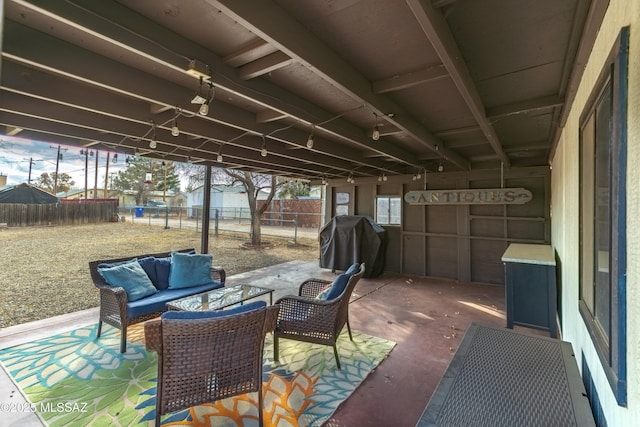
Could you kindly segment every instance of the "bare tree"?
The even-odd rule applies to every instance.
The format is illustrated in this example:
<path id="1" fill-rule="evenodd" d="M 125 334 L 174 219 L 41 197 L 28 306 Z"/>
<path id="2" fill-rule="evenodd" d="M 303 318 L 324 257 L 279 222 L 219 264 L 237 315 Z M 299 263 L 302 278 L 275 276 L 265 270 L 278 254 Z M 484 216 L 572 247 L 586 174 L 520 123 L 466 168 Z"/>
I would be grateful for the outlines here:
<path id="1" fill-rule="evenodd" d="M 224 168 L 213 168 L 212 179 L 212 184 L 241 185 L 245 188 L 249 204 L 251 219 L 251 242 L 252 246 L 258 247 L 262 244 L 261 235 L 261 216 L 266 211 L 279 188 L 287 182 L 275 176 Z M 182 175 L 188 177 L 189 181 L 188 191 L 204 182 L 204 166 L 185 163 L 179 166 L 178 169 Z M 258 196 L 264 190 L 268 190 L 267 197 L 263 205 L 258 207 Z"/>
<path id="2" fill-rule="evenodd" d="M 277 177 L 273 175 L 267 175 L 230 169 L 223 169 L 224 173 L 232 179 L 232 184 L 241 184 L 245 188 L 248 199 L 251 217 L 251 245 L 258 248 L 262 243 L 261 236 L 261 216 L 269 206 L 277 190 L 279 183 Z M 265 203 L 258 208 L 258 196 L 260 192 L 267 189 L 269 190 Z"/>

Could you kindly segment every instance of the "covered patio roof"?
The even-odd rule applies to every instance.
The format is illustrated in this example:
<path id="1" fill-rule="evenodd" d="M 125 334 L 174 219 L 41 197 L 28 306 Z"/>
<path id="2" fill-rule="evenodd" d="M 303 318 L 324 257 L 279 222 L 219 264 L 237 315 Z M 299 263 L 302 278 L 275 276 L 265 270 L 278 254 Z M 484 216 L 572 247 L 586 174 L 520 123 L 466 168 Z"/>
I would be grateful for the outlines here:
<path id="1" fill-rule="evenodd" d="M 51 142 L 199 164 L 223 166 L 313 180 L 417 173 L 421 171 L 466 171 L 474 169 L 547 165 L 558 139 L 607 6 L 608 0 L 343 0 L 263 0 L 72 0 L 61 2 L 38 0 L 5 0 L 2 20 L 0 125 L 6 133 Z M 206 115 L 198 113 L 202 102 L 210 106 Z"/>

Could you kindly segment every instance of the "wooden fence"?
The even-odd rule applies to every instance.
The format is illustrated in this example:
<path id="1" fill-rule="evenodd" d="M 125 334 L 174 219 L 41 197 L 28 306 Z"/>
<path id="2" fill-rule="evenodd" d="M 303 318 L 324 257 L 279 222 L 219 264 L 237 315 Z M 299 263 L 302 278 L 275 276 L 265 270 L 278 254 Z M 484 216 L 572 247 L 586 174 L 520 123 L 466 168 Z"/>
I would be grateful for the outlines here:
<path id="1" fill-rule="evenodd" d="M 0 204 L 0 223 L 6 223 L 9 227 L 30 226 L 57 225 L 68 225 L 109 222 L 116 220 L 116 202 L 101 202 L 64 204 Z"/>
<path id="2" fill-rule="evenodd" d="M 322 218 L 321 214 L 322 202 L 320 199 L 285 199 L 283 200 L 273 200 L 262 218 L 262 224 L 269 225 L 282 225 L 283 221 L 296 221 L 297 227 L 312 227 L 317 228 L 321 225 L 320 222 Z M 265 201 L 257 201 L 261 207 Z"/>

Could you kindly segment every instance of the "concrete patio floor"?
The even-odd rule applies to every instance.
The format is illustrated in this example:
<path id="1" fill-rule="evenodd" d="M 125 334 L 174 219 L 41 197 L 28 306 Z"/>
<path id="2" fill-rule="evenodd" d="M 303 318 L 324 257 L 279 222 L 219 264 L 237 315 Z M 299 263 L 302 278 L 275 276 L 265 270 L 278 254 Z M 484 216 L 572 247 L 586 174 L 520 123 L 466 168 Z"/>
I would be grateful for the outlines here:
<path id="1" fill-rule="evenodd" d="M 390 426 L 402 427 L 415 425 L 468 327 L 472 322 L 501 327 L 505 326 L 504 299 L 504 287 L 481 284 L 460 283 L 450 280 L 385 274 L 375 279 L 361 279 L 353 294 L 350 307 L 350 321 L 352 329 L 391 340 L 398 343 L 389 356 L 338 409 L 334 415 L 325 425 L 332 427 Z M 284 294 L 297 293 L 297 286 L 306 278 L 313 277 L 331 279 L 336 275 L 329 270 L 318 268 L 317 263 L 294 261 L 229 277 L 227 284 L 249 283 L 275 289 L 274 301 Z M 98 315 L 97 308 L 0 330 L 0 349 L 85 326 L 96 322 Z M 0 425 L 42 426 L 39 418 L 33 414 L 17 413 L 2 413 Z M 21 397 L 12 381 L 2 369 L 0 373 L 0 404 L 18 401 Z"/>

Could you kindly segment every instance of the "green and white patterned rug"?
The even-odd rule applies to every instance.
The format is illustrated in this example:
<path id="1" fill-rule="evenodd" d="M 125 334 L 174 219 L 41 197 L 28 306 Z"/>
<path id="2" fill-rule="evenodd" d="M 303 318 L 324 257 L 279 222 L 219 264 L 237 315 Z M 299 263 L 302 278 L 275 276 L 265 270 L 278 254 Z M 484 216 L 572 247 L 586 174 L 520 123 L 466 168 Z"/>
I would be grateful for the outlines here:
<path id="1" fill-rule="evenodd" d="M 157 354 L 145 350 L 141 324 L 130 329 L 126 354 L 119 353 L 120 332 L 114 328 L 104 325 L 102 338 L 95 340 L 96 326 L 88 327 L 0 351 L 0 361 L 31 402 L 31 406 L 49 426 L 127 426 L 152 425 L 155 417 L 155 393 L 157 370 Z M 331 347 L 304 343 L 284 339 L 280 340 L 280 364 L 274 364 L 272 336 L 268 333 L 265 345 L 263 386 L 265 426 L 319 426 L 330 418 L 341 402 L 347 399 L 372 370 L 388 356 L 396 343 L 353 331 L 354 342 L 350 341 L 345 329 L 338 343 L 342 369 L 337 369 Z M 182 426 L 257 426 L 257 394 L 251 393 L 163 416 L 163 425 Z"/>

